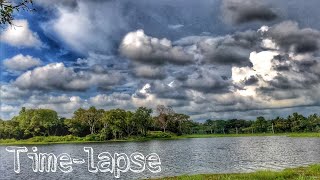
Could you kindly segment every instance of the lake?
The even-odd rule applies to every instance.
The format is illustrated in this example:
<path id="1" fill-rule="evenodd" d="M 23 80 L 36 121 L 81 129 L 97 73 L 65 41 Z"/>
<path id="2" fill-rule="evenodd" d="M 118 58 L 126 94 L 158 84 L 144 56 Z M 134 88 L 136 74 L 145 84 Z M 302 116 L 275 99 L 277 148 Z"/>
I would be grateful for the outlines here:
<path id="1" fill-rule="evenodd" d="M 113 155 L 115 153 L 125 153 L 129 155 L 135 152 L 139 152 L 145 155 L 152 153 L 158 154 L 161 160 L 161 172 L 156 174 L 146 171 L 142 173 L 134 173 L 130 171 L 122 173 L 120 179 L 133 179 L 170 176 L 185 174 L 214 173 L 225 173 L 248 172 L 264 169 L 280 170 L 285 168 L 301 166 L 316 163 L 320 163 L 320 138 L 292 138 L 281 136 L 272 136 L 268 137 L 236 137 L 214 138 L 203 138 L 172 140 L 155 140 L 143 142 L 116 142 L 106 143 L 72 144 L 42 145 L 25 146 L 31 152 L 34 146 L 38 147 L 38 152 L 54 153 L 55 154 L 68 153 L 73 158 L 82 158 L 87 161 L 87 154 L 84 150 L 84 147 L 92 147 L 94 151 L 94 157 L 97 162 L 97 157 L 100 152 L 108 152 Z M 101 172 L 95 173 L 90 173 L 87 168 L 87 164 L 74 164 L 72 173 L 64 173 L 60 171 L 54 172 L 33 172 L 32 167 L 32 160 L 28 158 L 25 153 L 20 155 L 21 168 L 21 172 L 18 174 L 14 172 L 14 154 L 5 150 L 6 146 L 0 146 L 0 179 L 79 179 L 110 179 L 114 178 L 114 174 Z"/>

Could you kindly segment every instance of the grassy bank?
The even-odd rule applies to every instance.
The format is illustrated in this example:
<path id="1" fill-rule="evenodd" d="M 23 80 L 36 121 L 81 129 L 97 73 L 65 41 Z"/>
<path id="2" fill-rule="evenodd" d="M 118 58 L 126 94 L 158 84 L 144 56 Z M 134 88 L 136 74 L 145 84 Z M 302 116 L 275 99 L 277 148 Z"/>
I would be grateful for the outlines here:
<path id="1" fill-rule="evenodd" d="M 157 131 L 149 133 L 146 137 L 134 136 L 122 139 L 115 139 L 106 141 L 102 141 L 98 138 L 96 136 L 78 137 L 70 135 L 64 136 L 39 136 L 28 139 L 23 140 L 9 139 L 0 139 L 0 145 L 20 145 L 43 144 L 63 144 L 68 143 L 66 144 L 79 143 L 89 143 L 118 142 L 128 142 L 141 141 L 156 140 L 154 139 L 163 140 L 185 139 L 190 138 L 207 138 L 230 137 L 238 137 L 261 136 L 277 136 L 300 137 L 320 137 L 320 133 L 284 133 L 274 134 L 270 133 L 252 134 L 191 134 L 178 136 L 172 133 L 165 133 Z"/>
<path id="2" fill-rule="evenodd" d="M 125 138 L 120 139 L 104 140 L 99 139 L 98 135 L 89 135 L 85 137 L 79 137 L 71 135 L 61 136 L 38 136 L 27 139 L 22 140 L 10 139 L 0 139 L 0 145 L 29 145 L 50 144 L 66 144 L 87 143 L 96 143 L 117 142 L 126 142 L 145 141 L 157 139 L 165 140 L 174 139 L 178 139 L 179 136 L 174 135 L 176 134 L 170 133 L 165 133 L 157 131 L 153 132 L 150 132 L 146 137 L 138 136 L 133 136 Z"/>
<path id="3" fill-rule="evenodd" d="M 180 138 L 205 138 L 222 137 L 242 137 L 259 136 L 279 136 L 296 137 L 320 137 L 320 133 L 317 133 L 311 132 L 309 133 L 274 133 L 276 134 L 270 133 L 263 133 L 245 134 L 190 134 L 179 136 L 177 137 Z"/>
<path id="4" fill-rule="evenodd" d="M 229 174 L 210 174 L 190 175 L 186 175 L 173 177 L 161 178 L 156 180 L 204 180 L 208 179 L 213 180 L 276 180 L 274 179 L 281 180 L 307 180 L 320 179 L 320 165 L 311 165 L 307 167 L 292 168 L 283 170 L 283 171 L 278 172 L 274 171 L 259 171 L 251 173 Z"/>
<path id="5" fill-rule="evenodd" d="M 287 137 L 320 137 L 320 133 L 291 133 L 287 135 L 289 136 Z"/>

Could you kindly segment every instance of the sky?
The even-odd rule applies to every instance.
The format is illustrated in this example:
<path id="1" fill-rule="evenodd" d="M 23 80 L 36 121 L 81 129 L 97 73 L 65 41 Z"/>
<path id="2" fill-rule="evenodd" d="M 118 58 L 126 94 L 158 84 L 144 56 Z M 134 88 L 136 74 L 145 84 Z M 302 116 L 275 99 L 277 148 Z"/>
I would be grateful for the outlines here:
<path id="1" fill-rule="evenodd" d="M 176 112 L 190 115 L 193 120 L 202 121 L 209 119 L 254 119 L 258 116 L 269 118 L 280 116 L 285 117 L 295 112 L 307 115 L 320 112 L 320 41 L 319 0 L 263 0 L 164 0 L 158 1 L 152 0 L 62 0 L 58 1 L 42 0 L 34 0 L 35 11 L 29 12 L 21 11 L 15 14 L 14 26 L 6 26 L 0 30 L 1 89 L 0 118 L 7 120 L 18 114 L 21 108 L 49 108 L 57 111 L 60 116 L 70 118 L 76 109 L 92 107 L 107 109 L 121 108 L 134 111 L 137 107 L 144 106 L 154 109 L 158 105 L 171 106 Z"/>

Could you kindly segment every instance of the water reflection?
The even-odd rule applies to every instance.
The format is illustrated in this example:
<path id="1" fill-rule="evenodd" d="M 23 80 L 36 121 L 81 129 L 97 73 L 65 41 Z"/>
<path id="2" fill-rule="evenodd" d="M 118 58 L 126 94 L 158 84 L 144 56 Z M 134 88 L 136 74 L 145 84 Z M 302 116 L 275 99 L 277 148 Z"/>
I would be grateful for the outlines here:
<path id="1" fill-rule="evenodd" d="M 293 167 L 315 163 L 320 163 L 320 138 L 299 138 L 277 137 L 227 137 L 221 138 L 187 139 L 164 141 L 158 140 L 143 142 L 100 143 L 92 144 L 39 145 L 37 145 L 39 151 L 58 154 L 63 153 L 67 153 L 74 157 L 86 159 L 86 153 L 82 150 L 85 146 L 94 148 L 95 157 L 102 152 L 131 154 L 135 152 L 140 152 L 145 155 L 152 153 L 156 153 L 160 156 L 162 165 L 162 173 L 154 174 L 148 171 L 138 174 L 132 173 L 131 171 L 121 174 L 121 179 L 135 179 L 152 177 L 171 176 L 183 174 L 214 173 L 241 172 L 249 172 L 261 169 L 272 169 L 279 170 L 288 167 Z M 79 180 L 84 179 L 111 179 L 115 176 L 109 173 L 89 173 L 86 165 L 75 165 L 72 173 L 67 174 L 59 172 L 53 173 L 34 173 L 31 168 L 30 159 L 23 155 L 21 159 L 22 170 L 20 174 L 15 174 L 13 170 L 13 155 L 5 150 L 5 146 L 0 146 L 0 179 L 75 179 Z M 26 146 L 30 151 L 32 146 Z"/>

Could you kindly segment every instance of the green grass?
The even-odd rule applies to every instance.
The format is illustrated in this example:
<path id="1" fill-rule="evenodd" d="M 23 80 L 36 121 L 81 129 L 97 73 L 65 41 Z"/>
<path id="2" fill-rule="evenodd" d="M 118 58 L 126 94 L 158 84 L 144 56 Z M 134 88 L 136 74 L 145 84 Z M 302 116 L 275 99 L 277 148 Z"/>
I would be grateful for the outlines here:
<path id="1" fill-rule="evenodd" d="M 173 140 L 177 139 L 198 138 L 208 138 L 231 137 L 238 137 L 261 136 L 277 136 L 300 137 L 320 137 L 320 133 L 284 133 L 274 134 L 270 133 L 250 134 L 194 134 L 184 135 L 178 136 L 172 133 L 168 132 L 165 133 L 160 131 L 150 131 L 146 137 L 137 136 L 133 136 L 121 139 L 116 139 L 105 141 L 98 141 L 100 140 L 90 134 L 86 137 L 78 137 L 70 135 L 64 136 L 47 136 L 49 137 L 42 136 L 38 136 L 23 140 L 7 139 L 0 139 L 0 145 L 21 145 L 44 144 L 60 144 L 83 143 L 95 143 L 100 142 L 98 143 L 109 142 L 128 142 L 143 141 L 156 140 L 154 139 L 161 140 Z"/>
<path id="2" fill-rule="evenodd" d="M 287 137 L 320 137 L 320 133 L 291 133 L 287 135 L 289 136 Z"/>
<path id="3" fill-rule="evenodd" d="M 285 136 L 287 135 L 283 133 L 281 134 L 264 133 L 260 133 L 256 134 L 188 134 L 180 136 L 178 137 L 183 138 L 205 138 L 222 137 L 242 137 L 259 136 Z"/>
<path id="4" fill-rule="evenodd" d="M 270 133 L 266 133 L 248 134 L 189 134 L 176 137 L 177 138 L 207 138 L 224 137 L 244 137 L 261 136 L 279 136 L 296 137 L 320 137 L 320 133 L 316 133 L 312 132 L 308 133 L 309 132 L 305 133 L 274 133 L 276 134 Z"/>
<path id="5" fill-rule="evenodd" d="M 247 173 L 227 174 L 209 174 L 189 175 L 185 175 L 173 177 L 160 178 L 156 180 L 212 180 L 313 180 L 320 179 L 320 165 L 311 165 L 307 167 L 302 167 L 296 168 L 286 169 L 282 171 L 259 171 L 251 173 Z"/>

